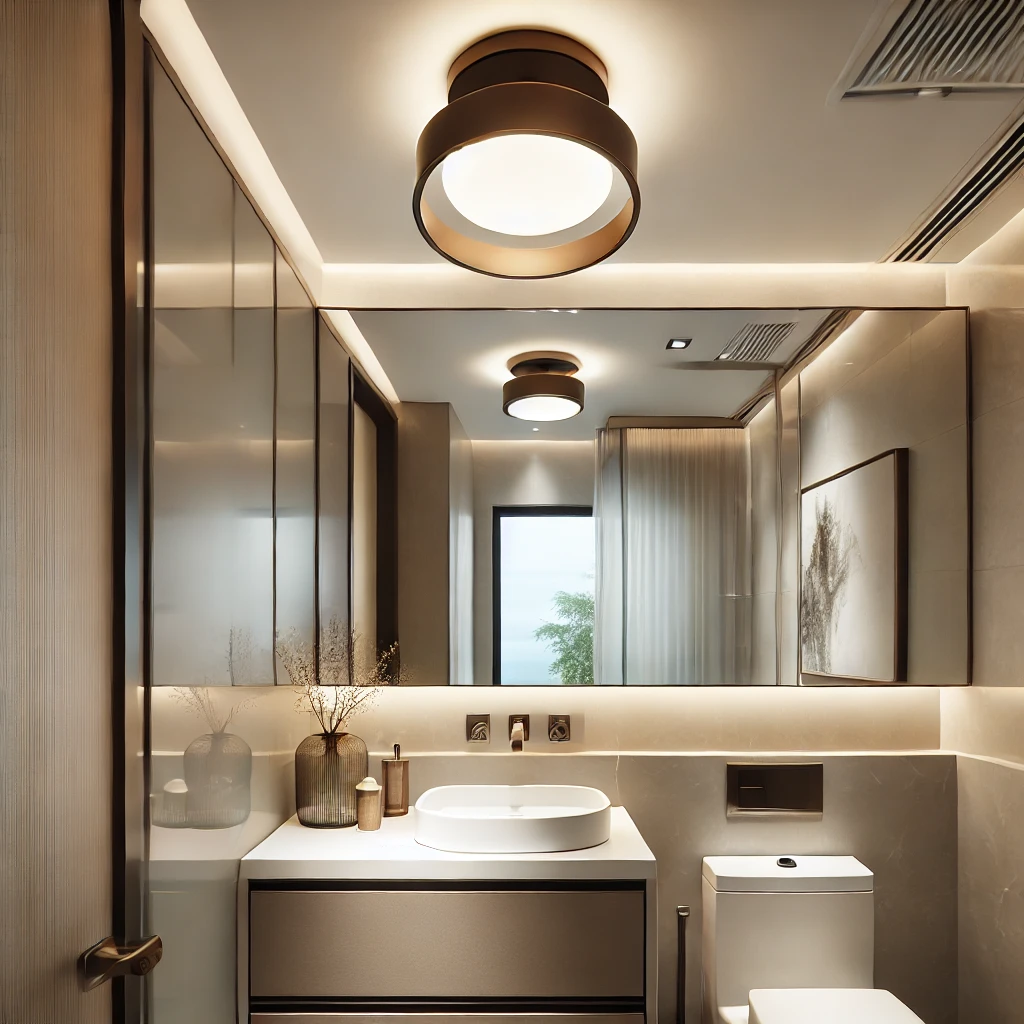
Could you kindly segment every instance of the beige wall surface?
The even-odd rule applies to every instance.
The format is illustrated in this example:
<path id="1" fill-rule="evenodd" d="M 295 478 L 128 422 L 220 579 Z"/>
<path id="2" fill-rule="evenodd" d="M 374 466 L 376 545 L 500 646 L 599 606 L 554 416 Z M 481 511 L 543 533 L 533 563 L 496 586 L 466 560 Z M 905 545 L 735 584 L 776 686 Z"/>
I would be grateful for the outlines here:
<path id="1" fill-rule="evenodd" d="M 558 754 L 595 751 L 929 751 L 939 748 L 939 690 L 931 688 L 887 687 L 489 687 L 389 688 L 381 692 L 374 708 L 358 719 L 355 728 L 373 750 L 388 750 L 395 741 L 412 751 L 503 752 L 508 744 L 508 715 L 530 713 L 533 726 L 526 751 L 549 751 L 546 728 L 548 714 L 572 715 L 572 740 L 558 745 Z M 491 746 L 466 743 L 465 715 L 491 714 Z"/>
<path id="2" fill-rule="evenodd" d="M 396 408 L 398 418 L 398 611 L 401 658 L 411 684 L 447 683 L 449 676 L 450 555 L 450 406 L 446 403 L 401 402 Z"/>
<path id="3" fill-rule="evenodd" d="M 82 995 L 73 969 L 79 953 L 108 935 L 111 925 L 111 504 L 111 305 L 110 250 L 112 88 L 108 7 L 97 0 L 53 0 L 47 3 L 0 0 L 0 349 L 0 785 L 0 923 L 0 1021 L 104 1024 L 111 1015 L 110 985 Z"/>
<path id="4" fill-rule="evenodd" d="M 969 557 L 967 316 L 963 310 L 865 311 L 801 373 L 801 482 L 804 488 L 893 448 L 910 448 L 909 604 L 910 608 L 908 681 L 928 685 L 968 683 L 968 563 Z"/>
<path id="5" fill-rule="evenodd" d="M 494 506 L 560 504 L 593 505 L 595 477 L 595 443 L 590 441 L 473 441 L 474 547 L 474 663 L 473 682 L 478 685 L 490 685 L 492 676 L 492 511 Z"/>
<path id="6" fill-rule="evenodd" d="M 968 258 L 948 271 L 948 302 L 971 306 L 974 491 L 974 686 L 967 691 L 942 693 L 942 746 L 959 752 L 959 984 L 960 1024 L 1019 1020 L 1024 996 L 1024 886 L 1021 869 L 1024 856 L 1024 686 L 1024 392 L 1024 212 Z"/>

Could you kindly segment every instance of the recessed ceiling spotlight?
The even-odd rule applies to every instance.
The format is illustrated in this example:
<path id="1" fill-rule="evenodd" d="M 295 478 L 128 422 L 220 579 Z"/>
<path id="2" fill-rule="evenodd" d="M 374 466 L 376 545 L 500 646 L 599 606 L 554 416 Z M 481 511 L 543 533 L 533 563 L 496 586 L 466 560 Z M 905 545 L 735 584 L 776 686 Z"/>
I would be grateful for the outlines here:
<path id="1" fill-rule="evenodd" d="M 503 385 L 503 411 L 509 416 L 526 421 L 547 422 L 569 419 L 583 410 L 585 392 L 584 383 L 575 377 L 580 365 L 570 357 L 532 354 L 519 357 L 509 366 L 514 377 Z"/>
<path id="2" fill-rule="evenodd" d="M 532 430 L 534 432 L 539 432 L 540 428 L 538 427 L 533 427 Z"/>
<path id="3" fill-rule="evenodd" d="M 512 30 L 493 35 L 472 45 L 457 58 L 448 72 L 448 103 L 424 128 L 417 145 L 417 175 L 412 207 L 419 231 L 437 252 L 457 264 L 488 275 L 511 278 L 542 278 L 568 274 L 599 262 L 618 249 L 633 231 L 639 214 L 640 197 L 636 179 L 636 141 L 628 126 L 609 106 L 606 66 L 593 52 L 572 38 L 541 30 Z"/>
<path id="4" fill-rule="evenodd" d="M 692 342 L 692 338 L 674 338 L 669 340 L 666 346 L 666 349 L 671 350 L 681 350 L 687 348 Z"/>

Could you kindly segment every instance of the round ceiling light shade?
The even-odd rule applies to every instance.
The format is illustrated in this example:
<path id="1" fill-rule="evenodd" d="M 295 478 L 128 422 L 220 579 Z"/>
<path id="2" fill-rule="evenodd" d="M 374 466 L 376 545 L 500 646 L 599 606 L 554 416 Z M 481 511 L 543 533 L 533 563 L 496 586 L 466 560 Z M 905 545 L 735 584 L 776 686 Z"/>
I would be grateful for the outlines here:
<path id="1" fill-rule="evenodd" d="M 565 275 L 602 261 L 622 245 L 633 231 L 639 215 L 640 197 L 636 179 L 636 142 L 629 128 L 608 105 L 607 69 L 592 51 L 569 37 L 536 29 L 498 33 L 475 44 L 458 57 L 448 73 L 448 104 L 423 128 L 417 147 L 417 178 L 413 196 L 413 214 L 424 239 L 446 259 L 477 272 L 503 278 L 541 278 Z"/>
<path id="2" fill-rule="evenodd" d="M 511 417 L 532 422 L 550 422 L 568 419 L 580 413 L 584 407 L 585 387 L 574 375 L 578 370 L 578 364 L 568 359 L 541 356 L 522 358 L 511 367 L 514 377 L 503 385 L 503 411 Z"/>

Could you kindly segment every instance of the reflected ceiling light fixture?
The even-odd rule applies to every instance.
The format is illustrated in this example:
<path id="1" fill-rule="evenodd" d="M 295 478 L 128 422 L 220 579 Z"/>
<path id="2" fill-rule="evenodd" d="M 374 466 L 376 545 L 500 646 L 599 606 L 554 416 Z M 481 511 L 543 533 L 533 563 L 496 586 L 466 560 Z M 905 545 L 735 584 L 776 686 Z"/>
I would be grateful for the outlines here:
<path id="1" fill-rule="evenodd" d="M 665 349 L 672 350 L 679 350 L 686 349 L 692 342 L 692 338 L 673 338 L 668 341 Z"/>
<path id="2" fill-rule="evenodd" d="M 510 361 L 509 368 L 514 376 L 503 385 L 503 411 L 511 417 L 532 422 L 548 422 L 568 419 L 580 413 L 584 406 L 585 389 L 583 382 L 575 376 L 580 367 L 575 358 L 561 353 L 532 353 L 516 357 Z"/>
<path id="3" fill-rule="evenodd" d="M 570 37 L 542 30 L 513 30 L 492 35 L 472 45 L 457 58 L 448 72 L 448 103 L 424 127 L 417 145 L 417 175 L 412 208 L 419 230 L 430 246 L 451 262 L 477 272 L 501 278 L 535 279 L 569 274 L 602 261 L 618 249 L 632 233 L 640 213 L 636 142 L 628 126 L 609 106 L 606 66 L 590 49 Z"/>

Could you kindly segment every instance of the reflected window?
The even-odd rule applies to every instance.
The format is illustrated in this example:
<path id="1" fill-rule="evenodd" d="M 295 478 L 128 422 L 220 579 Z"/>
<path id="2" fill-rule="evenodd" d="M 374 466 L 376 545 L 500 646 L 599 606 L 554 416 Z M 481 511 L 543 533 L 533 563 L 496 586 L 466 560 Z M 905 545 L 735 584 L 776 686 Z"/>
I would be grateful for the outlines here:
<path id="1" fill-rule="evenodd" d="M 594 520 L 590 506 L 510 506 L 493 508 L 493 683 L 507 685 L 592 685 L 594 681 L 593 661 L 595 564 L 596 558 Z"/>

